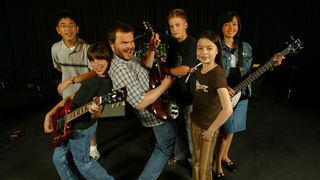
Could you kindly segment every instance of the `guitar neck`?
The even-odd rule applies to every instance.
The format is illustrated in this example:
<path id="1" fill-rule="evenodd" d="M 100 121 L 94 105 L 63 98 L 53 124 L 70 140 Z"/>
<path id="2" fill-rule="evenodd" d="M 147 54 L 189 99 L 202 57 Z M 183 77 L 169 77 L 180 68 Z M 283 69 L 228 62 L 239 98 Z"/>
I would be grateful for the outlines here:
<path id="1" fill-rule="evenodd" d="M 252 74 L 249 76 L 234 88 L 235 91 L 238 92 L 242 91 L 251 83 L 258 78 L 263 74 L 274 65 L 273 58 L 272 57 L 267 63 L 257 70 Z M 283 54 L 281 55 L 285 56 L 290 52 L 290 48 L 286 48 L 279 54 Z"/>
<path id="2" fill-rule="evenodd" d="M 238 92 L 242 91 L 243 90 L 252 82 L 258 78 L 269 69 L 271 68 L 273 64 L 273 60 L 272 59 L 267 62 L 267 63 L 257 70 L 252 74 L 249 76 L 234 88 L 235 91 Z"/>
<path id="3" fill-rule="evenodd" d="M 90 102 L 80 107 L 66 115 L 66 122 L 69 122 L 75 119 L 80 116 L 89 111 L 88 106 L 90 103 L 91 105 L 93 101 L 90 101 Z"/>
<path id="4" fill-rule="evenodd" d="M 155 59 L 154 57 L 156 65 L 158 67 L 156 67 L 159 74 L 159 77 L 162 77 L 161 69 L 160 58 L 159 54 L 161 54 L 157 51 L 159 51 L 159 47 L 156 47 L 155 52 Z"/>
<path id="5" fill-rule="evenodd" d="M 159 75 L 159 77 L 162 77 L 161 69 L 160 64 L 160 55 L 159 48 L 157 45 L 155 48 L 155 56 L 154 56 L 156 67 L 154 67 L 158 69 L 156 70 Z M 143 23 L 145 27 L 145 29 L 150 31 L 152 33 L 156 33 L 153 28 L 151 24 L 149 24 L 151 23 L 147 21 L 143 21 Z"/>
<path id="6" fill-rule="evenodd" d="M 93 100 L 86 104 L 67 114 L 66 117 L 66 123 L 71 121 L 75 119 L 80 116 L 89 111 L 88 106 L 94 102 L 98 105 L 100 105 L 103 103 L 110 104 L 114 104 L 117 102 L 123 101 L 125 99 L 126 95 L 126 89 L 127 88 L 124 87 L 114 90 L 106 95 L 93 98 Z"/>

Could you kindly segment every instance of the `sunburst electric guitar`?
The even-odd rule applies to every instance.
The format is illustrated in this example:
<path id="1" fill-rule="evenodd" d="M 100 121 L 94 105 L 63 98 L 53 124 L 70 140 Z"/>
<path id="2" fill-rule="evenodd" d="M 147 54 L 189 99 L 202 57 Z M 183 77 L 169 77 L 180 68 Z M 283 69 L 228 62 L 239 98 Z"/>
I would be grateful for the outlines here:
<path id="1" fill-rule="evenodd" d="M 51 133 L 52 139 L 52 145 L 53 147 L 57 147 L 62 141 L 66 140 L 70 137 L 71 133 L 71 126 L 73 121 L 75 119 L 89 111 L 88 110 L 87 106 L 91 104 L 94 102 L 98 105 L 100 105 L 104 103 L 109 104 L 111 104 L 115 106 L 118 106 L 123 104 L 126 96 L 126 91 L 125 87 L 122 88 L 113 90 L 113 91 L 103 96 L 101 96 L 93 98 L 93 100 L 86 104 L 74 110 L 73 109 L 75 105 L 71 102 L 68 103 L 62 108 L 54 114 L 53 121 L 53 132 Z"/>
<path id="2" fill-rule="evenodd" d="M 243 91 L 248 85 L 259 77 L 269 69 L 273 66 L 273 59 L 272 57 L 269 61 L 260 68 L 254 72 L 254 73 L 249 76 L 234 88 L 234 89 L 236 92 L 236 94 L 231 98 L 232 106 L 235 107 L 239 101 L 241 96 L 241 91 Z M 281 52 L 280 53 L 284 56 L 285 56 L 290 53 L 297 53 L 298 51 L 299 50 L 303 48 L 302 46 L 303 44 L 299 39 L 295 39 L 292 37 L 291 36 L 290 41 L 292 43 L 286 43 L 289 45 Z"/>

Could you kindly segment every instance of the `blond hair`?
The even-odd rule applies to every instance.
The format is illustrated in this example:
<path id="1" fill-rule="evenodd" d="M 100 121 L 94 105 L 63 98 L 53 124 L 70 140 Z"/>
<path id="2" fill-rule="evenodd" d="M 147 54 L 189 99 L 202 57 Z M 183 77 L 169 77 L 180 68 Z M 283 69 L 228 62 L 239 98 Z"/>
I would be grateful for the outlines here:
<path id="1" fill-rule="evenodd" d="M 187 17 L 186 12 L 182 9 L 174 9 L 170 11 L 167 17 L 167 20 L 169 20 L 174 17 L 180 17 L 186 21 L 187 21 Z"/>

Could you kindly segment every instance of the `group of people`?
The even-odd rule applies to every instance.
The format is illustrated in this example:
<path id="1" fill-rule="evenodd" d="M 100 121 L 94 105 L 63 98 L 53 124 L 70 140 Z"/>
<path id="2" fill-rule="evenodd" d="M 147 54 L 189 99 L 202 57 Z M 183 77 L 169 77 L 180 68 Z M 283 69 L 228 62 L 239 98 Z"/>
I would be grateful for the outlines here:
<path id="1" fill-rule="evenodd" d="M 58 92 L 63 95 L 63 99 L 46 114 L 44 124 L 44 133 L 53 133 L 53 116 L 70 101 L 77 107 L 79 107 L 91 101 L 94 97 L 103 95 L 114 89 L 126 87 L 126 102 L 132 107 L 143 126 L 152 128 L 155 139 L 155 145 L 152 153 L 138 179 L 143 180 L 157 179 L 166 165 L 181 160 L 189 161 L 192 168 L 192 178 L 196 180 L 225 179 L 223 167 L 233 172 L 238 168 L 228 155 L 234 132 L 246 130 L 246 114 L 251 90 L 250 86 L 242 92 L 242 98 L 233 109 L 230 99 L 236 93 L 232 88 L 249 75 L 252 61 L 252 50 L 249 44 L 240 40 L 241 23 L 236 11 L 227 11 L 219 20 L 217 32 L 212 30 L 202 32 L 197 40 L 187 34 L 188 23 L 186 12 L 182 9 L 175 9 L 170 11 L 167 18 L 171 34 L 174 40 L 169 46 L 163 78 L 158 86 L 150 88 L 150 70 L 154 64 L 155 51 L 162 41 L 157 33 L 152 33 L 145 57 L 135 57 L 134 29 L 129 25 L 119 21 L 108 31 L 108 43 L 99 42 L 88 45 L 76 35 L 79 29 L 78 19 L 73 15 L 66 13 L 57 16 L 56 23 L 56 30 L 62 37 L 61 41 L 52 46 L 52 56 L 54 67 L 62 72 L 62 81 L 58 88 Z M 88 113 L 73 123 L 71 136 L 54 149 L 53 161 L 61 179 L 78 179 L 77 175 L 71 169 L 67 153 L 71 152 L 72 158 L 81 175 L 87 179 L 114 179 L 97 161 L 100 155 L 97 150 L 95 134 L 100 116 L 104 106 L 93 102 L 88 107 Z M 173 121 L 163 121 L 147 108 L 165 93 L 168 93 L 171 98 L 176 101 L 179 108 L 179 118 Z M 280 65 L 283 58 L 279 53 L 274 56 L 274 65 Z"/>

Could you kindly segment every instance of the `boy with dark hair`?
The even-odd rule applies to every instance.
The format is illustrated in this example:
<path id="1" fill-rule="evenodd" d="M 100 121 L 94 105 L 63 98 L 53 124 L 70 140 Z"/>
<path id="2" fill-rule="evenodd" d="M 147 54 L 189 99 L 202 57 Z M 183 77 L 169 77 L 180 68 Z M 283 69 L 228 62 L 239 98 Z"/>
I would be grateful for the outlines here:
<path id="1" fill-rule="evenodd" d="M 72 172 L 67 159 L 67 152 L 70 151 L 76 166 L 81 174 L 87 179 L 107 179 L 113 180 L 114 178 L 108 174 L 106 170 L 98 163 L 96 159 L 89 156 L 90 146 L 90 141 L 96 132 L 98 121 L 96 120 L 100 117 L 103 107 L 94 102 L 90 104 L 93 98 L 97 96 L 102 96 L 112 91 L 112 82 L 108 76 L 107 71 L 112 59 L 112 52 L 108 44 L 98 42 L 89 47 L 88 52 L 88 57 L 95 72 L 96 72 L 97 76 L 91 78 L 84 83 L 77 92 L 75 92 L 71 95 L 66 97 L 62 100 L 52 109 L 46 114 L 44 122 L 44 129 L 45 133 L 50 133 L 54 131 L 53 120 L 53 116 L 62 108 L 63 108 L 71 102 L 75 107 L 80 107 L 89 103 L 87 107 L 89 112 L 75 119 L 71 127 L 71 136 L 67 139 L 61 142 L 54 150 L 53 157 L 53 161 L 61 179 L 78 179 L 78 177 Z"/>

